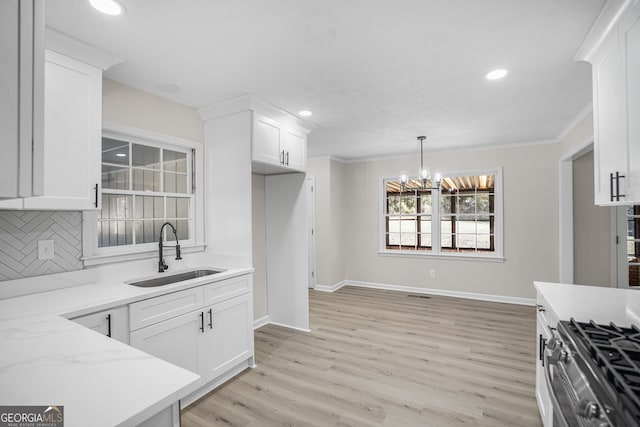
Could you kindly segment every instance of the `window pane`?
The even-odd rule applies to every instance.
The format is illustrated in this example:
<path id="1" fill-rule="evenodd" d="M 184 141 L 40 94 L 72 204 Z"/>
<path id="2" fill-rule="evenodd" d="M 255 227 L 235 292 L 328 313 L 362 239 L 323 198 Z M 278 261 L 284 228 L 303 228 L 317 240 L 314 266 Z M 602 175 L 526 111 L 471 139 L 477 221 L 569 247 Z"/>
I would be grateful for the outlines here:
<path id="1" fill-rule="evenodd" d="M 471 249 L 475 249 L 476 247 L 476 235 L 474 234 L 456 234 L 456 238 L 457 246 L 458 248 Z"/>
<path id="2" fill-rule="evenodd" d="M 179 241 L 183 240 L 187 240 L 189 238 L 189 234 L 188 221 L 184 220 L 168 220 L 167 222 L 171 223 L 176 229 L 177 235 Z M 171 229 L 167 226 L 165 230 L 166 241 L 170 244 L 176 240 Z"/>
<path id="3" fill-rule="evenodd" d="M 477 237 L 477 248 L 480 249 L 484 249 L 488 250 L 491 249 L 491 235 L 487 234 L 478 234 Z"/>
<path id="4" fill-rule="evenodd" d="M 129 190 L 129 168 L 118 166 L 114 166 L 102 164 L 102 187 L 105 189 L 114 189 Z"/>
<path id="5" fill-rule="evenodd" d="M 388 233 L 388 239 L 389 245 L 398 246 L 400 243 L 400 234 L 398 233 Z"/>
<path id="6" fill-rule="evenodd" d="M 164 175 L 164 191 L 170 193 L 187 193 L 187 175 L 165 172 Z"/>
<path id="7" fill-rule="evenodd" d="M 444 249 L 453 247 L 452 246 L 452 235 L 448 233 L 442 233 L 441 236 L 441 247 Z"/>
<path id="8" fill-rule="evenodd" d="M 452 231 L 451 222 L 451 218 L 449 217 L 443 217 L 441 221 L 441 232 L 444 233 L 451 233 Z"/>
<path id="9" fill-rule="evenodd" d="M 413 194 L 409 196 L 402 196 L 401 199 L 401 213 L 404 214 L 409 214 L 416 213 L 416 198 Z"/>
<path id="10" fill-rule="evenodd" d="M 164 150 L 163 155 L 164 170 L 168 171 L 187 173 L 187 157 L 186 153 L 177 152 L 168 150 Z"/>
<path id="11" fill-rule="evenodd" d="M 388 218 L 388 232 L 393 232 L 393 233 L 401 231 L 400 230 L 400 216 L 393 216 Z"/>
<path id="12" fill-rule="evenodd" d="M 490 197 L 488 193 L 478 193 L 477 198 L 477 206 L 476 206 L 478 215 L 479 214 L 489 214 L 490 212 L 490 202 L 489 197 Z"/>
<path id="13" fill-rule="evenodd" d="M 431 216 L 421 216 L 420 219 L 420 232 L 425 233 L 431 233 L 431 229 L 432 225 Z"/>
<path id="14" fill-rule="evenodd" d="M 167 205 L 166 218 L 188 218 L 189 216 L 188 209 L 189 211 L 189 199 L 184 198 L 170 197 L 166 197 Z"/>
<path id="15" fill-rule="evenodd" d="M 432 198 L 431 194 L 422 194 L 420 197 L 420 213 L 427 214 L 431 214 L 432 212 Z"/>
<path id="16" fill-rule="evenodd" d="M 389 196 L 387 199 L 387 213 L 392 214 L 396 214 L 400 213 L 400 196 Z"/>
<path id="17" fill-rule="evenodd" d="M 475 214 L 475 208 L 476 202 L 475 195 L 459 195 L 456 200 L 457 206 L 457 212 L 463 214 L 467 213 L 468 214 Z"/>
<path id="18" fill-rule="evenodd" d="M 420 234 L 420 246 L 423 247 L 431 247 L 432 245 L 432 236 L 429 232 L 429 234 L 425 233 L 421 233 L 423 234 Z"/>
<path id="19" fill-rule="evenodd" d="M 107 138 L 102 138 L 102 162 L 106 163 L 129 166 L 129 144 L 130 143 Z"/>
<path id="20" fill-rule="evenodd" d="M 133 244 L 133 239 L 131 224 L 129 221 L 98 221 L 98 246 L 103 247 Z"/>
<path id="21" fill-rule="evenodd" d="M 158 241 L 160 229 L 164 221 L 162 220 L 146 220 L 142 221 L 134 221 L 134 227 L 136 238 L 136 243 L 153 243 Z M 167 232 L 165 227 L 165 237 Z M 169 231 L 172 236 L 172 232 L 169 229 Z"/>
<path id="22" fill-rule="evenodd" d="M 164 218 L 164 214 L 163 203 L 164 205 L 163 197 L 145 196 L 136 196 L 135 203 L 136 210 L 135 215 L 136 219 Z"/>
<path id="23" fill-rule="evenodd" d="M 153 169 L 160 169 L 160 149 L 155 147 L 146 146 L 138 144 L 132 144 L 132 164 L 135 168 L 135 166 Z"/>
<path id="24" fill-rule="evenodd" d="M 160 184 L 160 172 L 151 170 L 133 168 L 133 191 L 152 191 L 157 192 L 161 191 Z"/>
<path id="25" fill-rule="evenodd" d="M 450 214 L 451 212 L 451 198 L 453 197 L 449 194 L 445 194 L 441 196 L 441 205 L 440 209 L 441 213 L 446 214 Z"/>

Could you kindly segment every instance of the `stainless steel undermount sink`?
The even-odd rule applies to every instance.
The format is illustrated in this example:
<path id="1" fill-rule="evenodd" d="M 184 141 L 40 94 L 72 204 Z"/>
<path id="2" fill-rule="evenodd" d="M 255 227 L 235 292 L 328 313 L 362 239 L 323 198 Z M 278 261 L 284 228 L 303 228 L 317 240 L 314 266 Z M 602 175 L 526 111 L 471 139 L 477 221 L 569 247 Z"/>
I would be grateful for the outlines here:
<path id="1" fill-rule="evenodd" d="M 132 286 L 145 287 L 155 287 L 162 286 L 184 281 L 207 276 L 223 272 L 225 270 L 200 269 L 189 271 L 175 274 L 158 277 L 151 279 L 142 280 L 133 282 L 124 282 Z"/>

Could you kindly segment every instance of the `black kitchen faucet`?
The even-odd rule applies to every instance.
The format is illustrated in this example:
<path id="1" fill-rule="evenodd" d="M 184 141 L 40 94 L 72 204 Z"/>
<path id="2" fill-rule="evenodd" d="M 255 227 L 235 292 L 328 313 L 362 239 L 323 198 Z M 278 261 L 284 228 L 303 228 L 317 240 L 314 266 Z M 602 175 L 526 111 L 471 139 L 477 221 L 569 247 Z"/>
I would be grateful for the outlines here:
<path id="1" fill-rule="evenodd" d="M 174 226 L 171 223 L 167 222 L 161 226 L 159 236 L 159 272 L 164 272 L 168 267 L 164 260 L 163 253 L 163 248 L 165 247 L 163 244 L 163 231 L 165 226 L 169 226 L 172 230 L 175 238 L 176 243 L 175 247 L 176 253 L 176 260 L 181 260 L 181 254 L 180 247 L 177 235 L 177 232 Z"/>

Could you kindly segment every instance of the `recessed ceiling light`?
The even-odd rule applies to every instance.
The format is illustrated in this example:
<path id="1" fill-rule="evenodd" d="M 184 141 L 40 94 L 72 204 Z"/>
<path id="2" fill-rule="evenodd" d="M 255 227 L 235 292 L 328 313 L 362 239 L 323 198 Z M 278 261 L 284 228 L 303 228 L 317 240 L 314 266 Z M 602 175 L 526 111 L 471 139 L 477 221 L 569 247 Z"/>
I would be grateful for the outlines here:
<path id="1" fill-rule="evenodd" d="M 300 110 L 298 114 L 303 117 L 308 117 L 312 115 L 313 114 L 312 111 L 306 110 L 302 110 L 301 112 Z"/>
<path id="2" fill-rule="evenodd" d="M 123 6 L 118 2 L 114 0 L 89 0 L 90 4 L 97 10 L 105 14 L 114 16 L 122 14 L 124 10 Z"/>
<path id="3" fill-rule="evenodd" d="M 116 153 L 116 156 L 119 157 L 125 157 L 128 155 L 124 153 Z"/>
<path id="4" fill-rule="evenodd" d="M 485 79 L 490 80 L 498 80 L 503 78 L 508 74 L 508 70 L 504 69 L 497 69 L 491 71 L 485 75 Z"/>

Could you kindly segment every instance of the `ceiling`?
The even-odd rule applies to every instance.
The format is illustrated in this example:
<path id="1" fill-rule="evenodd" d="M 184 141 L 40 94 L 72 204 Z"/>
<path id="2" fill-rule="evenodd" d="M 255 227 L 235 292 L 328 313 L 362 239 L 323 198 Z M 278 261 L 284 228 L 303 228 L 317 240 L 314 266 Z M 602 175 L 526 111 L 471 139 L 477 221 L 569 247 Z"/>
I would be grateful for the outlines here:
<path id="1" fill-rule="evenodd" d="M 306 108 L 314 113 L 307 121 L 316 127 L 309 136 L 309 156 L 332 156 L 346 160 L 378 157 L 415 152 L 420 148 L 415 136 L 427 134 L 424 151 L 519 144 L 554 140 L 591 102 L 591 65 L 573 61 L 573 57 L 606 0 L 347 0 L 120 0 L 127 12 L 119 17 L 105 16 L 92 9 L 87 0 L 46 0 L 46 25 L 126 60 L 105 72 L 105 77 L 192 107 L 204 106 L 250 93 L 293 114 Z M 507 68 L 510 74 L 501 81 L 487 81 L 482 77 L 493 68 Z"/>

